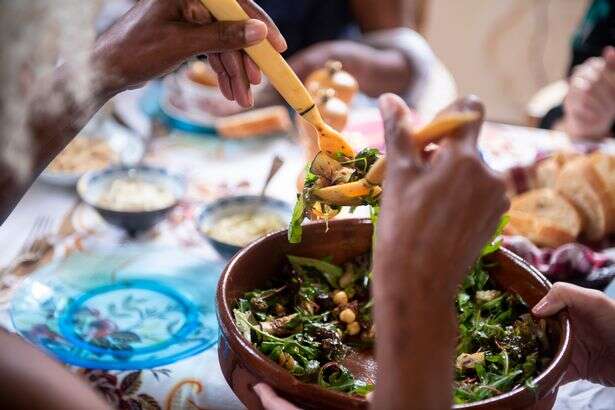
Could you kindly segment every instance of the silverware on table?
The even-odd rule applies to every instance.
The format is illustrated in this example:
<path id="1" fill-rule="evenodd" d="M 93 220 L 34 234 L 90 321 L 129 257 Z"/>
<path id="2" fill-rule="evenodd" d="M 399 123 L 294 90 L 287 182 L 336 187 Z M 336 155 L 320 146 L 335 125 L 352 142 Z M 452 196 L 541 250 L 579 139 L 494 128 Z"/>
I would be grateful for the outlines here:
<path id="1" fill-rule="evenodd" d="M 269 184 L 272 179 L 277 173 L 281 167 L 284 163 L 284 160 L 280 156 L 276 155 L 275 156 L 272 161 L 270 169 L 259 195 L 261 199 L 265 196 L 266 190 Z"/>
<path id="2" fill-rule="evenodd" d="M 35 220 L 33 225 L 16 256 L 0 273 L 1 276 L 23 265 L 30 265 L 38 262 L 53 246 L 48 240 L 53 228 L 53 220 L 47 216 L 38 216 Z"/>

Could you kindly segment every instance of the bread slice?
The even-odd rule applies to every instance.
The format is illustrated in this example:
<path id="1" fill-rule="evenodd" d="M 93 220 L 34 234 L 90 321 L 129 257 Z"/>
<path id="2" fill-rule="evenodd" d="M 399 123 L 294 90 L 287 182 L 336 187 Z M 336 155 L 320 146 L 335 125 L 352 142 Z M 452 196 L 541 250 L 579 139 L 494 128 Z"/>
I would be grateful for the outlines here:
<path id="1" fill-rule="evenodd" d="M 554 248 L 567 243 L 575 241 L 581 229 L 581 219 L 577 210 L 562 196 L 552 189 L 546 188 L 529 191 L 514 198 L 511 202 L 511 207 L 508 213 L 510 220 L 505 233 L 525 236 L 538 246 L 550 247 Z"/>
<path id="2" fill-rule="evenodd" d="M 215 124 L 218 134 L 226 138 L 239 139 L 262 135 L 274 134 L 288 131 L 291 126 L 291 122 L 288 112 L 284 106 L 273 106 L 265 108 L 253 110 L 238 114 L 218 119 Z"/>
<path id="3" fill-rule="evenodd" d="M 559 174 L 565 163 L 579 156 L 580 154 L 568 152 L 559 152 L 539 162 L 536 167 L 535 174 L 535 188 L 555 188 L 556 181 Z"/>
<path id="4" fill-rule="evenodd" d="M 606 187 L 612 220 L 607 229 L 609 234 L 615 232 L 615 156 L 610 155 L 600 152 L 596 152 L 590 155 L 591 163 L 601 179 L 605 187 Z"/>
<path id="5" fill-rule="evenodd" d="M 556 182 L 556 189 L 574 205 L 580 213 L 583 221 L 582 233 L 588 240 L 595 241 L 602 239 L 606 234 L 614 216 L 611 215 L 608 193 L 605 185 L 588 156 L 582 156 L 566 163 L 558 175 Z"/>

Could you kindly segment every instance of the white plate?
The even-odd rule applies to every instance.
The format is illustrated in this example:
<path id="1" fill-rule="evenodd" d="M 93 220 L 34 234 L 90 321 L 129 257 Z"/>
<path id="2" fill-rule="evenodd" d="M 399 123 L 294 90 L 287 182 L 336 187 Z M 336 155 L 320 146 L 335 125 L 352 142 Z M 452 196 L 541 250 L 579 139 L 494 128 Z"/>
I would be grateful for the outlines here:
<path id="1" fill-rule="evenodd" d="M 131 165 L 135 164 L 141 159 L 144 154 L 144 145 L 142 139 L 126 128 L 109 119 L 99 121 L 91 121 L 78 136 L 89 138 L 103 138 L 108 142 L 112 150 L 117 154 L 120 163 L 127 165 Z M 85 172 L 56 172 L 46 169 L 39 177 L 41 181 L 55 186 L 74 187 L 79 179 Z"/>
<path id="2" fill-rule="evenodd" d="M 186 79 L 184 72 L 180 72 L 166 77 L 163 81 L 163 91 L 160 100 L 160 107 L 164 114 L 172 119 L 201 127 L 210 128 L 214 128 L 215 117 L 200 107 L 201 105 L 214 104 L 216 100 L 219 100 L 224 98 L 218 90 L 211 90 L 207 87 L 197 85 Z"/>

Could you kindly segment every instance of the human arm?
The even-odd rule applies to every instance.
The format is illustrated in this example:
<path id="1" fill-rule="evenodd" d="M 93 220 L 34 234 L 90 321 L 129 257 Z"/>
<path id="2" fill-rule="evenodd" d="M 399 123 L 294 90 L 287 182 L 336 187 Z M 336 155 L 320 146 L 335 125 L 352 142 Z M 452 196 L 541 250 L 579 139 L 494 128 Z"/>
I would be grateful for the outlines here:
<path id="1" fill-rule="evenodd" d="M 217 72 L 225 96 L 248 106 L 251 101 L 249 84 L 258 82 L 260 75 L 255 65 L 244 58 L 237 50 L 260 41 L 266 37 L 281 51 L 285 45 L 281 36 L 271 21 L 250 1 L 241 1 L 249 13 L 265 20 L 252 19 L 245 22 L 213 22 L 199 0 L 173 0 L 167 1 L 141 0 L 117 22 L 97 39 L 92 49 L 86 52 L 83 60 L 67 57 L 67 61 L 33 86 L 27 100 L 27 121 L 23 135 L 3 136 L 5 149 L 10 143 L 9 138 L 29 138 L 29 157 L 11 164 L 10 159 L 0 159 L 0 221 L 3 221 L 36 177 L 77 133 L 97 110 L 114 95 L 124 90 L 138 87 L 148 80 L 166 74 L 190 57 L 208 52 L 218 52 L 219 57 L 234 63 L 237 57 L 243 60 L 241 67 L 236 64 Z M 24 118 L 12 118 L 17 124 Z M 223 56 L 230 52 L 234 53 L 228 58 Z"/>
<path id="2" fill-rule="evenodd" d="M 26 343 L 18 336 L 0 329 L 0 367 L 3 373 L 3 380 L 0 384 L 0 407 L 18 410 L 80 410 L 84 409 L 93 410 L 111 410 L 110 406 L 82 380 L 70 373 L 62 366 L 31 345 Z"/>
<path id="3" fill-rule="evenodd" d="M 456 289 L 483 246 L 490 240 L 501 216 L 507 207 L 503 181 L 490 172 L 479 158 L 476 141 L 482 119 L 461 129 L 459 138 L 446 140 L 431 160 L 425 162 L 410 141 L 411 131 L 407 107 L 396 97 L 386 96 L 381 99 L 387 147 L 387 167 L 374 258 L 374 280 L 373 291 L 378 342 L 376 348 L 378 375 L 373 404 L 374 408 L 404 408 L 441 409 L 451 407 L 456 324 L 453 299 Z M 482 111 L 482 106 L 471 98 L 456 103 L 458 108 Z"/>
<path id="4" fill-rule="evenodd" d="M 328 60 L 338 60 L 342 62 L 344 69 L 356 77 L 361 90 L 369 96 L 376 97 L 385 92 L 404 94 L 411 85 L 415 74 L 414 61 L 410 61 L 411 57 L 395 47 L 375 47 L 367 43 L 344 40 L 336 40 L 316 44 L 299 52 L 290 58 L 289 62 L 303 80 L 313 71 L 324 66 Z M 414 28 L 414 2 L 399 0 L 354 0 L 349 3 L 353 14 L 365 38 L 369 37 L 371 33 L 398 28 Z"/>
<path id="5" fill-rule="evenodd" d="M 563 309 L 567 309 L 571 319 L 574 332 L 572 361 L 563 379 L 563 383 L 582 379 L 608 386 L 615 387 L 615 322 L 615 300 L 611 299 L 602 292 L 573 285 L 567 283 L 557 282 L 548 293 L 531 311 L 538 317 L 546 317 L 554 315 Z"/>

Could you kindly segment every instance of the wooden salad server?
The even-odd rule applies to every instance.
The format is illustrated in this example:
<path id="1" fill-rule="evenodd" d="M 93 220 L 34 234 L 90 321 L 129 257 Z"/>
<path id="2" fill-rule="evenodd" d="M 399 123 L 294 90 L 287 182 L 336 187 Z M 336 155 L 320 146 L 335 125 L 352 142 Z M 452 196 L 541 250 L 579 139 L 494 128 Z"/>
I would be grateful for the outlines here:
<path id="1" fill-rule="evenodd" d="M 382 193 L 381 185 L 383 181 L 386 167 L 386 157 L 382 156 L 374 163 L 364 178 L 356 181 L 319 188 L 312 191 L 314 196 L 328 205 L 345 206 L 359 206 L 365 197 L 375 198 Z M 423 148 L 430 144 L 438 142 L 459 128 L 479 118 L 480 114 L 474 111 L 465 111 L 463 112 L 449 112 L 443 113 L 434 118 L 431 122 L 420 128 L 412 134 L 413 143 Z M 332 165 L 322 161 L 323 169 L 312 166 L 311 170 L 317 175 L 327 177 L 335 171 L 334 166 L 342 167 L 336 162 Z"/>
<path id="2" fill-rule="evenodd" d="M 349 158 L 354 158 L 355 154 L 353 150 L 340 133 L 335 130 L 324 122 L 316 105 L 310 94 L 292 69 L 280 54 L 273 47 L 267 39 L 258 44 L 245 48 L 246 52 L 265 74 L 274 87 L 295 111 L 316 128 L 318 135 L 319 148 L 335 158 L 340 153 Z M 244 21 L 250 18 L 247 14 L 235 0 L 201 0 L 203 4 L 218 21 Z"/>
<path id="3" fill-rule="evenodd" d="M 436 143 L 440 141 L 452 132 L 461 127 L 478 119 L 480 114 L 474 111 L 465 111 L 463 112 L 449 112 L 438 115 L 433 120 L 417 130 L 412 135 L 413 143 L 423 148 L 427 147 L 430 143 Z M 386 157 L 383 156 L 377 160 L 375 164 L 370 169 L 365 178 L 370 184 L 381 184 L 383 180 L 386 163 Z"/>

